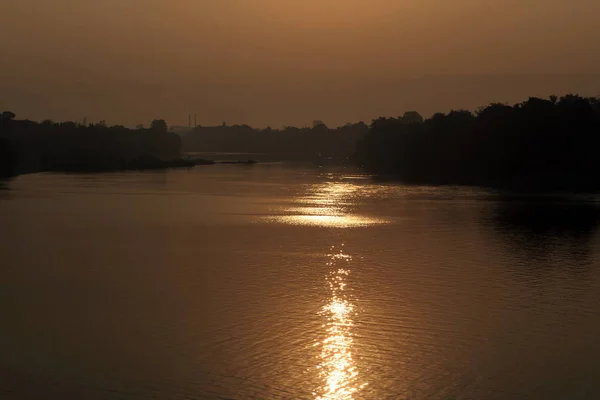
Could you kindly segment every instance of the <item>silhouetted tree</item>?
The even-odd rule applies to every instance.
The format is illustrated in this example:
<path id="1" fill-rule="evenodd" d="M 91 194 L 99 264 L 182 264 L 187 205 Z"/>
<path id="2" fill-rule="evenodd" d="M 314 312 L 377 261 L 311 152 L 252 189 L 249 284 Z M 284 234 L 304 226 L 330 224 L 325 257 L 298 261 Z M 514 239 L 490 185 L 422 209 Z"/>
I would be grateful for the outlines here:
<path id="1" fill-rule="evenodd" d="M 12 176 L 15 172 L 15 160 L 14 155 L 8 140 L 4 138 L 0 138 L 0 178 L 6 178 Z"/>
<path id="2" fill-rule="evenodd" d="M 409 112 L 405 112 L 402 118 L 403 122 L 405 123 L 414 124 L 418 124 L 423 123 L 424 119 L 423 118 L 418 112 L 414 111 L 407 111 Z"/>
<path id="3" fill-rule="evenodd" d="M 151 122 L 150 127 L 151 130 L 159 132 L 167 132 L 168 128 L 166 121 L 162 119 L 156 119 Z"/>
<path id="4" fill-rule="evenodd" d="M 2 113 L 0 136 L 2 140 L 0 152 L 0 173 L 6 176 L 8 170 L 7 165 L 11 164 L 11 171 L 19 173 L 42 171 L 101 171 L 165 166 L 165 162 L 180 159 L 181 139 L 178 135 L 169 133 L 158 124 L 158 128 L 154 130 L 131 130 L 119 125 L 110 127 L 103 123 L 83 125 L 68 121 L 59 124 L 47 119 L 41 123 L 14 119 L 10 114 Z"/>
<path id="5" fill-rule="evenodd" d="M 6 137 L 10 134 L 9 132 L 12 125 L 12 122 L 16 116 L 13 112 L 7 111 L 3 111 L 5 112 L 0 113 L 0 138 L 2 137 Z"/>
<path id="6" fill-rule="evenodd" d="M 1 113 L 0 114 L 0 118 L 3 120 L 9 120 L 7 121 L 13 120 L 16 116 L 13 112 L 9 111 L 5 111 Z"/>
<path id="7" fill-rule="evenodd" d="M 347 124 L 343 127 L 329 128 L 323 124 L 318 124 L 311 128 L 286 126 L 282 129 L 267 128 L 263 129 L 255 129 L 247 125 L 220 126 L 208 127 L 197 127 L 183 136 L 183 147 L 185 151 L 227 152 L 256 153 L 265 154 L 282 159 L 293 160 L 300 160 L 335 159 L 339 161 L 349 158 L 354 151 L 358 140 L 368 132 L 368 126 L 362 122 L 354 124 Z"/>
<path id="8" fill-rule="evenodd" d="M 478 109 L 476 115 L 466 110 L 454 110 L 447 114 L 438 113 L 423 122 L 405 123 L 414 119 L 405 114 L 402 118 L 380 118 L 373 121 L 367 135 L 360 141 L 354 158 L 369 171 L 393 176 L 407 182 L 422 183 L 443 183 L 481 185 L 532 190 L 600 190 L 600 171 L 596 162 L 600 139 L 600 99 L 567 95 L 560 98 L 552 95 L 549 100 L 534 97 L 512 106 L 496 103 Z"/>

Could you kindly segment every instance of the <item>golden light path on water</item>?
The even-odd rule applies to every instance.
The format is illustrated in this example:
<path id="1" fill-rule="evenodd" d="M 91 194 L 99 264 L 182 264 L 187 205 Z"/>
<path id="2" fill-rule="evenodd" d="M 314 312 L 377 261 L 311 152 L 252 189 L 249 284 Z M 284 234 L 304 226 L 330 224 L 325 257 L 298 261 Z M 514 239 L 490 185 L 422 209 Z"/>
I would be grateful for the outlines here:
<path id="1" fill-rule="evenodd" d="M 329 301 L 322 309 L 320 313 L 327 321 L 323 326 L 325 330 L 325 338 L 315 345 L 321 346 L 318 368 L 322 384 L 313 394 L 317 400 L 348 400 L 353 399 L 355 394 L 365 387 L 366 383 L 359 383 L 359 373 L 352 356 L 353 344 L 353 318 L 356 312 L 347 287 L 347 279 L 350 273 L 347 265 L 353 259 L 341 250 L 337 253 L 331 254 L 327 264 L 331 271 L 327 278 L 330 291 Z"/>
<path id="2" fill-rule="evenodd" d="M 272 216 L 267 218 L 274 221 L 288 224 L 326 227 L 335 228 L 347 228 L 367 226 L 388 222 L 382 219 L 358 215 L 352 212 L 351 207 L 356 205 L 352 202 L 358 197 L 361 186 L 345 182 L 327 182 L 310 186 L 306 194 L 297 198 L 294 205 L 283 209 L 284 214 Z"/>

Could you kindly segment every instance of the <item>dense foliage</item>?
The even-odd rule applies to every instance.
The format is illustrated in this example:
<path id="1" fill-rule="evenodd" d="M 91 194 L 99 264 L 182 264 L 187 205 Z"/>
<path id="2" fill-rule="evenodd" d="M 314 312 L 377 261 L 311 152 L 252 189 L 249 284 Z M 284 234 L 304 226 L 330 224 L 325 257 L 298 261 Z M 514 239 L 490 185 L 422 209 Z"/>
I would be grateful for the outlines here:
<path id="1" fill-rule="evenodd" d="M 535 190 L 596 190 L 600 188 L 600 171 L 597 160 L 600 147 L 600 99 L 568 95 L 560 98 L 553 96 L 548 99 L 532 98 L 512 106 L 496 103 L 480 108 L 475 114 L 465 110 L 452 111 L 447 114 L 438 113 L 425 121 L 414 111 L 398 118 L 381 118 L 373 121 L 368 133 L 361 141 L 354 156 L 357 162 L 373 173 L 385 175 L 411 183 L 484 185 L 503 188 Z"/>
<path id="2" fill-rule="evenodd" d="M 0 160 L 7 159 L 4 153 L 11 154 L 11 170 L 16 173 L 43 171 L 103 171 L 135 168 L 140 164 L 149 165 L 149 160 L 171 160 L 180 158 L 181 141 L 180 136 L 167 132 L 165 121 L 153 121 L 151 129 L 129 129 L 122 126 L 107 127 L 104 123 L 85 125 L 70 122 L 56 123 L 48 120 L 41 123 L 25 120 L 16 120 L 13 113 L 6 112 L 1 114 L 2 118 L 0 128 Z"/>
<path id="3" fill-rule="evenodd" d="M 8 140 L 0 138 L 0 178 L 4 178 L 12 176 L 16 172 L 15 170 L 16 164 L 10 144 Z"/>
<path id="4" fill-rule="evenodd" d="M 363 122 L 345 125 L 337 128 L 329 128 L 320 121 L 315 121 L 312 128 L 286 127 L 282 129 L 256 129 L 246 125 L 241 125 L 209 127 L 197 127 L 183 137 L 183 147 L 185 151 L 257 153 L 272 155 L 285 160 L 313 160 L 320 157 L 347 158 L 352 155 L 360 138 L 365 135 L 369 127 Z"/>

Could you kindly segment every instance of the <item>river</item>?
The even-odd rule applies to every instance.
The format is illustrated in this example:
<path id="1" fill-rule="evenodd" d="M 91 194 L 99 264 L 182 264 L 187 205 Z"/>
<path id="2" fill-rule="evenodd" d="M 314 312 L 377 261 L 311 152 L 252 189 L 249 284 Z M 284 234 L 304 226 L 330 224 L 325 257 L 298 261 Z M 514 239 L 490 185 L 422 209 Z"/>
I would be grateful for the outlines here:
<path id="1" fill-rule="evenodd" d="M 272 163 L 251 166 L 215 165 L 177 171 L 88 175 L 30 174 L 0 185 L 0 399 L 408 399 L 412 400 L 555 399 L 600 399 L 600 244 L 596 230 L 600 216 L 595 198 L 507 197 L 480 189 L 449 187 L 419 187 L 377 182 L 351 169 L 329 169 Z"/>

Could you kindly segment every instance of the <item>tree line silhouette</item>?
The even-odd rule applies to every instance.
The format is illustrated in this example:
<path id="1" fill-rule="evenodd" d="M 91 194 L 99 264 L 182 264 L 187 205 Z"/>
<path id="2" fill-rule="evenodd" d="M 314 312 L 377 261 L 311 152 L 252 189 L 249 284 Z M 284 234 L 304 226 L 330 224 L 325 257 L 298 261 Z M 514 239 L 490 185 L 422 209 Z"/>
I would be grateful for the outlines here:
<path id="1" fill-rule="evenodd" d="M 103 121 L 96 124 L 81 124 L 73 122 L 63 122 L 18 120 L 12 112 L 0 113 L 0 178 L 23 173 L 46 171 L 77 172 L 96 172 L 135 169 L 145 169 L 189 165 L 181 157 L 182 151 L 195 152 L 257 153 L 279 160 L 322 160 L 326 158 L 347 159 L 353 153 L 360 138 L 370 129 L 362 122 L 329 129 L 322 121 L 315 121 L 310 128 L 286 127 L 282 129 L 256 129 L 246 125 L 206 127 L 197 127 L 181 135 L 169 132 L 165 120 L 154 120 L 148 129 L 139 124 L 134 130 L 121 126 L 109 126 Z M 206 160 L 194 160 L 198 163 L 210 163 Z"/>
<path id="2" fill-rule="evenodd" d="M 196 127 L 183 136 L 183 150 L 190 152 L 227 152 L 268 154 L 283 160 L 298 160 L 311 161 L 326 158 L 343 159 L 352 155 L 360 138 L 365 135 L 369 128 L 364 122 L 351 123 L 335 128 L 329 128 L 321 121 L 314 121 L 313 127 L 293 127 L 289 126 L 282 129 L 273 129 L 269 127 L 264 129 L 258 129 L 245 125 L 226 125 L 211 127 Z"/>
<path id="3" fill-rule="evenodd" d="M 108 126 L 103 122 L 96 124 L 80 124 L 72 122 L 56 123 L 48 120 L 40 123 L 27 120 L 17 120 L 13 112 L 2 112 L 0 116 L 0 176 L 5 177 L 22 173 L 46 171 L 85 172 L 156 168 L 166 165 L 165 162 L 180 159 L 181 137 L 167 131 L 167 123 L 163 120 L 154 120 L 149 128 L 128 129 L 122 126 Z"/>
<path id="4" fill-rule="evenodd" d="M 162 168 L 181 161 L 181 151 L 256 153 L 275 155 L 285 160 L 344 159 L 350 158 L 369 172 L 408 183 L 476 185 L 510 189 L 592 191 L 600 190 L 600 170 L 596 162 L 600 145 L 600 98 L 566 95 L 545 99 L 533 97 L 513 105 L 494 103 L 472 112 L 467 110 L 454 110 L 446 114 L 439 112 L 426 120 L 414 110 L 396 118 L 377 118 L 369 126 L 362 122 L 331 128 L 316 120 L 311 127 L 295 127 L 255 129 L 247 125 L 196 127 L 182 136 L 169 132 L 165 120 L 154 120 L 148 128 L 131 129 L 121 126 L 107 126 L 103 121 L 97 124 L 57 123 L 50 121 L 37 122 L 15 119 L 13 112 L 0 113 L 0 177 L 29 172 L 46 171 L 84 172 L 135 169 Z"/>
<path id="5" fill-rule="evenodd" d="M 451 184 L 489 186 L 499 188 L 526 190 L 594 191 L 600 188 L 600 171 L 597 160 L 600 147 L 600 98 L 568 95 L 559 98 L 553 95 L 548 99 L 532 97 L 523 102 L 512 105 L 494 103 L 479 109 L 474 113 L 466 110 L 455 110 L 446 114 L 438 113 L 425 120 L 417 112 L 410 112 L 399 118 L 380 118 L 373 121 L 368 132 L 361 140 L 353 157 L 356 162 L 370 172 L 414 184 Z"/>

